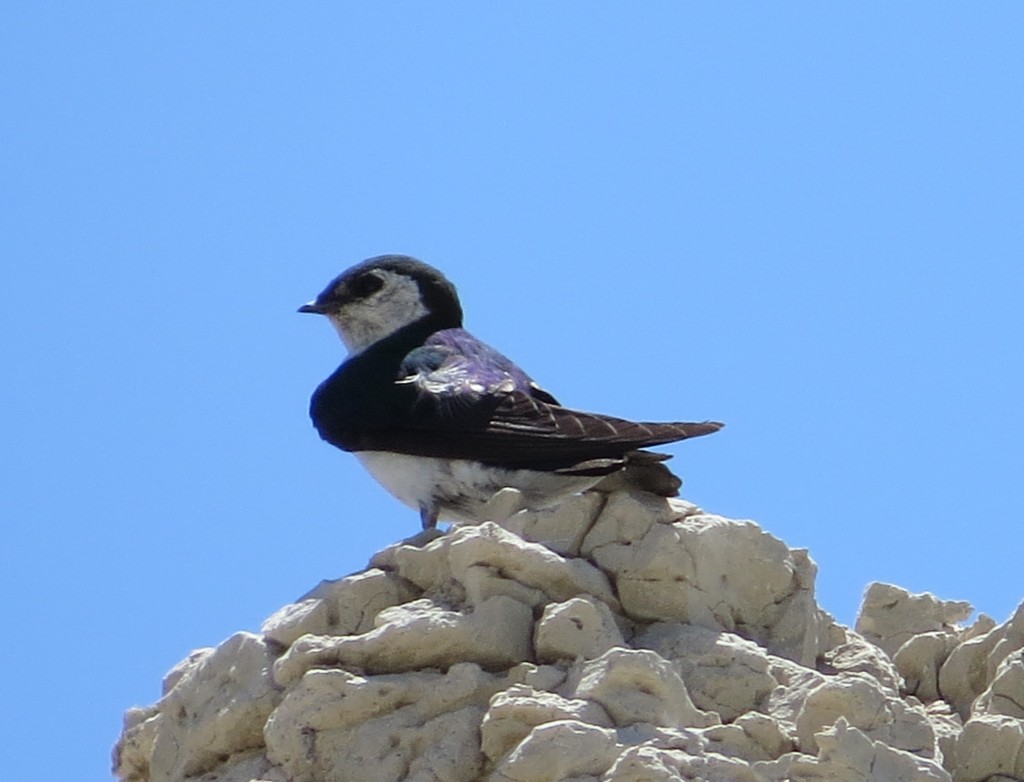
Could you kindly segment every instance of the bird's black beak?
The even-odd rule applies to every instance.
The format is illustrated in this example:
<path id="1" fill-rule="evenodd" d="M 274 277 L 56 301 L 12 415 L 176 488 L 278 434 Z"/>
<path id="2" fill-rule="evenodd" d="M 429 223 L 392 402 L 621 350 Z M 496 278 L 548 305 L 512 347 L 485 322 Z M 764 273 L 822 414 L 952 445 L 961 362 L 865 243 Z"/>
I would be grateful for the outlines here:
<path id="1" fill-rule="evenodd" d="M 324 314 L 325 311 L 322 306 L 315 301 L 310 302 L 305 304 L 298 308 L 297 312 L 302 313 Z"/>

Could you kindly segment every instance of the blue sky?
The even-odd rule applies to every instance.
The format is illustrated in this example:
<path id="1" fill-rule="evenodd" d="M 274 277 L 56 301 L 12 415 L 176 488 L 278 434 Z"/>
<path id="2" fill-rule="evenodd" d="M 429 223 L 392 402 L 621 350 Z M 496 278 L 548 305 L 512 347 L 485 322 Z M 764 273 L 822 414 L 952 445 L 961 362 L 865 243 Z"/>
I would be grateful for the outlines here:
<path id="1" fill-rule="evenodd" d="M 876 579 L 969 602 L 1002 622 L 1024 596 L 1021 470 L 1024 206 L 1024 6 L 1015 3 L 695 4 L 160 3 L 96 2 L 77 6 L 41 1 L 6 8 L 0 26 L 0 204 L 4 281 L 0 287 L 2 588 L 8 629 L 2 721 L 11 779 L 104 778 L 124 707 L 154 702 L 163 673 L 191 650 L 249 628 L 318 582 L 360 569 L 374 551 L 416 530 L 418 518 L 379 489 L 351 457 L 320 442 L 306 419 L 307 396 L 344 356 L 327 323 L 294 312 L 343 267 L 380 252 L 406 252 L 441 267 L 460 288 L 470 329 L 514 358 L 567 405 L 644 419 L 723 419 L 722 433 L 670 448 L 687 497 L 713 512 L 753 520 L 819 562 L 818 600 L 851 623 L 865 586 Z M 44 758 L 25 751 L 57 728 L 62 749 Z"/>

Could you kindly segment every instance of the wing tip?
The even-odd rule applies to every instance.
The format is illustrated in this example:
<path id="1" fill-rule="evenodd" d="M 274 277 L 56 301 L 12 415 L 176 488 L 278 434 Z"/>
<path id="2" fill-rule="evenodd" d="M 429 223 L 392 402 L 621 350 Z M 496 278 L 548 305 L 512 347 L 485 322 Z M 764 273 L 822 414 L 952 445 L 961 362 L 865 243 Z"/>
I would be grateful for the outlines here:
<path id="1" fill-rule="evenodd" d="M 670 425 L 683 435 L 679 439 L 687 439 L 712 434 L 721 430 L 726 425 L 722 422 L 714 421 L 705 421 L 701 422 L 680 422 Z"/>

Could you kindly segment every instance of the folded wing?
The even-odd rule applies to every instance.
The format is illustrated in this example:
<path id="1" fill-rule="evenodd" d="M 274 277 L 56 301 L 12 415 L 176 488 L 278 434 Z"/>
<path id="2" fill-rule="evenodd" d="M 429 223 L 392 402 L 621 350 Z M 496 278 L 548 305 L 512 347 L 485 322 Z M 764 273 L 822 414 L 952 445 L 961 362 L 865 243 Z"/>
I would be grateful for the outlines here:
<path id="1" fill-rule="evenodd" d="M 405 453 L 476 460 L 508 467 L 550 470 L 570 468 L 583 461 L 598 459 L 620 459 L 629 451 L 713 433 L 724 425 L 717 422 L 638 422 L 566 408 L 554 403 L 555 399 L 527 379 L 517 377 L 498 366 L 484 365 L 456 352 L 447 353 L 434 347 L 414 351 L 407 358 L 395 383 L 398 404 L 390 426 L 364 432 L 358 450 L 393 450 Z"/>

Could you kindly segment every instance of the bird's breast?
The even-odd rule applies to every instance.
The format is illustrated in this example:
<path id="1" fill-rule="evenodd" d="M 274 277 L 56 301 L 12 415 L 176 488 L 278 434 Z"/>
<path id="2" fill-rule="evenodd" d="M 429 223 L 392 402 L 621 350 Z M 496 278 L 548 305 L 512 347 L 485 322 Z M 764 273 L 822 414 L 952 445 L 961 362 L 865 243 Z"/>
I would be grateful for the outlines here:
<path id="1" fill-rule="evenodd" d="M 403 503 L 413 508 L 439 508 L 443 519 L 478 522 L 485 520 L 481 515 L 489 499 L 499 490 L 506 487 L 516 488 L 522 493 L 527 507 L 542 507 L 590 487 L 600 480 L 602 476 L 567 476 L 554 473 L 515 469 L 505 469 L 469 460 L 407 455 L 383 451 L 360 451 L 355 454 L 368 472 L 390 493 Z"/>

